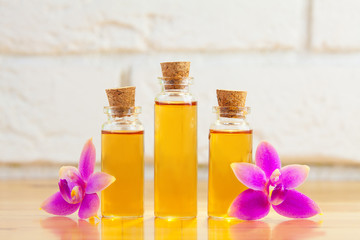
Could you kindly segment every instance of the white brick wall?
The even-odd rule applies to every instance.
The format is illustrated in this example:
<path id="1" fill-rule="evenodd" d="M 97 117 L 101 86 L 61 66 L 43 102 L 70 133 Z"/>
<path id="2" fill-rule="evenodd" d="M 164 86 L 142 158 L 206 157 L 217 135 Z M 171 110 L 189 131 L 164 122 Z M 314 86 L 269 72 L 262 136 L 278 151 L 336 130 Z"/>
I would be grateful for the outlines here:
<path id="1" fill-rule="evenodd" d="M 142 119 L 146 129 L 146 156 L 151 159 L 153 144 L 153 98 L 160 88 L 156 78 L 160 75 L 160 61 L 188 60 L 192 62 L 191 73 L 195 78 L 193 89 L 199 100 L 199 161 L 207 162 L 207 145 L 208 127 L 212 116 L 211 107 L 216 104 L 215 88 L 243 89 L 248 91 L 248 103 L 253 109 L 252 118 L 255 131 L 255 145 L 260 140 L 265 139 L 273 143 L 285 160 L 300 158 L 306 161 L 321 161 L 327 159 L 360 162 L 357 146 L 360 142 L 360 113 L 357 107 L 360 103 L 358 94 L 360 74 L 360 33 L 358 12 L 360 5 L 357 1 L 309 0 L 197 1 L 183 1 L 147 0 L 125 1 L 112 0 L 100 1 L 0 0 L 0 162 L 30 162 L 40 160 L 56 162 L 77 162 L 82 145 L 92 135 L 100 153 L 100 127 L 105 118 L 101 108 L 106 104 L 105 88 L 132 84 L 137 86 L 137 104 L 143 107 Z"/>
<path id="2" fill-rule="evenodd" d="M 360 105 L 360 98 L 358 94 L 360 73 L 360 55 L 352 56 L 338 56 L 334 58 L 327 56 L 304 56 L 300 57 L 296 54 L 237 54 L 209 55 L 205 54 L 187 55 L 186 59 L 193 61 L 191 75 L 195 76 L 193 91 L 199 98 L 199 146 L 200 160 L 206 162 L 207 156 L 208 128 L 212 119 L 211 107 L 216 105 L 215 88 L 236 89 L 243 89 L 248 91 L 248 105 L 252 107 L 252 121 L 255 130 L 254 134 L 255 145 L 261 140 L 265 139 L 273 143 L 278 148 L 281 155 L 289 159 L 293 157 L 319 161 L 326 157 L 355 160 L 360 161 L 357 148 L 355 142 L 360 142 L 360 126 L 355 119 L 359 119 L 360 112 L 356 110 L 356 106 Z M 172 59 L 171 54 L 158 57 L 149 57 L 149 64 L 140 64 L 133 69 L 133 82 L 137 87 L 138 96 L 142 96 L 138 101 L 144 108 L 144 115 L 147 132 L 148 153 L 152 151 L 153 123 L 153 104 L 151 100 L 158 90 L 158 84 L 154 76 L 159 75 L 159 67 L 157 63 L 165 59 Z M 184 59 L 184 55 L 180 55 L 177 59 Z M 156 64 L 151 64 L 152 60 L 157 60 Z"/>
<path id="3" fill-rule="evenodd" d="M 271 1 L 259 0 L 248 1 L 244 0 L 237 1 L 233 0 L 215 1 L 201 0 L 197 1 L 189 0 L 178 1 L 156 0 L 136 0 L 128 1 L 124 0 L 82 1 L 64 0 L 60 1 L 42 0 L 0 0 L 0 52 L 8 54 L 59 54 L 105 52 L 143 52 L 155 50 L 165 51 L 200 50 L 204 51 L 225 50 L 268 50 L 297 49 L 302 43 L 302 29 L 304 25 L 304 0 L 275 0 Z"/>
<path id="4" fill-rule="evenodd" d="M 340 1 L 336 0 L 314 0 L 313 9 L 312 36 L 313 36 L 312 45 L 313 49 L 317 51 L 331 51 L 335 52 L 360 50 L 360 1 L 356 0 L 344 0 Z"/>

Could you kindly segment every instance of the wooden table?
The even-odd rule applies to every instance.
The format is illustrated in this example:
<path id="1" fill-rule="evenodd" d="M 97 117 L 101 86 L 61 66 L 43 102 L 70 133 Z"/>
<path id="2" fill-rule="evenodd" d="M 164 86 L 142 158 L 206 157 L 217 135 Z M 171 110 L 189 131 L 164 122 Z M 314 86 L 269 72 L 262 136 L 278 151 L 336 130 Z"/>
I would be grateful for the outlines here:
<path id="1" fill-rule="evenodd" d="M 153 202 L 153 191 L 152 182 L 146 182 L 145 199 L 145 217 L 140 219 L 116 220 L 109 219 L 90 221 L 77 220 L 77 215 L 66 217 L 54 217 L 40 210 L 39 207 L 42 201 L 53 192 L 57 191 L 57 180 L 35 181 L 0 181 L 0 240 L 19 239 L 157 239 L 281 239 L 360 239 L 360 182 L 308 182 L 298 189 L 311 197 L 319 204 L 323 211 L 323 215 L 304 220 L 293 220 L 278 215 L 272 210 L 268 216 L 261 221 L 222 221 L 208 219 L 206 215 L 206 182 L 199 182 L 199 211 L 198 218 L 193 220 L 168 220 L 156 219 L 152 216 Z"/>

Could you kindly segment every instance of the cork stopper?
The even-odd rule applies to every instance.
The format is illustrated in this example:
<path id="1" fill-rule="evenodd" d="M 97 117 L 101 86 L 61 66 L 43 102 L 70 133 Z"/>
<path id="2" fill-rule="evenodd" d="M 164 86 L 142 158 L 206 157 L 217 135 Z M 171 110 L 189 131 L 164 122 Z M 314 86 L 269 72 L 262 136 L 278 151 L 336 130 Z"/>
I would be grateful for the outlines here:
<path id="1" fill-rule="evenodd" d="M 221 117 L 237 118 L 239 114 L 240 110 L 238 109 L 245 107 L 245 105 L 247 93 L 246 91 L 237 91 L 225 90 L 217 89 L 217 97 L 218 103 L 220 107 L 226 107 L 220 114 Z"/>
<path id="2" fill-rule="evenodd" d="M 129 112 L 129 108 L 134 107 L 135 105 L 135 91 L 136 87 L 129 86 L 131 87 L 125 87 L 113 89 L 107 89 L 105 90 L 108 98 L 109 105 L 112 107 L 119 107 L 119 108 L 116 115 L 114 116 L 120 117 L 125 115 Z"/>
<path id="3" fill-rule="evenodd" d="M 164 80 L 166 81 L 165 85 L 165 89 L 182 89 L 186 87 L 183 83 L 183 79 L 189 77 L 190 66 L 190 62 L 162 62 L 164 63 L 160 63 L 162 71 L 163 79 Z"/>
<path id="4" fill-rule="evenodd" d="M 166 78 L 180 79 L 189 76 L 190 64 L 190 62 L 162 62 L 164 63 L 160 63 L 162 70 L 163 77 Z"/>

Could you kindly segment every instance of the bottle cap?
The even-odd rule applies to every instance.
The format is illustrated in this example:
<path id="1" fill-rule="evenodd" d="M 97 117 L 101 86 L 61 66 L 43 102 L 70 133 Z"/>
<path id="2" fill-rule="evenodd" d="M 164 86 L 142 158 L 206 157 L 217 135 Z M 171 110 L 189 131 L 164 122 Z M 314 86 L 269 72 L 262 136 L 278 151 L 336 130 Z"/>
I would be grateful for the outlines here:
<path id="1" fill-rule="evenodd" d="M 246 91 L 237 91 L 227 90 L 217 89 L 217 97 L 218 103 L 220 107 L 227 107 L 226 110 L 228 112 L 221 112 L 220 115 L 222 117 L 227 117 L 234 118 L 238 116 L 238 114 L 237 114 L 240 110 L 240 108 L 244 108 L 245 106 L 246 99 L 247 93 Z"/>
<path id="2" fill-rule="evenodd" d="M 165 89 L 181 89 L 185 88 L 188 83 L 187 81 L 184 85 L 184 79 L 188 78 L 189 76 L 190 66 L 190 62 L 162 62 L 164 63 L 160 63 L 162 71 L 162 75 L 163 75 L 162 79 L 165 81 L 164 84 Z"/>
<path id="3" fill-rule="evenodd" d="M 125 112 L 128 112 L 128 109 L 135 106 L 135 91 L 136 87 L 130 86 L 131 87 L 126 87 L 111 89 L 107 89 L 105 90 L 108 98 L 109 105 L 112 107 L 119 107 L 118 114 L 115 115 L 119 117 L 126 115 Z"/>
<path id="4" fill-rule="evenodd" d="M 187 78 L 189 75 L 190 66 L 190 62 L 162 62 L 164 63 L 160 63 L 162 71 L 163 76 L 164 78 L 173 79 L 180 79 Z"/>
<path id="5" fill-rule="evenodd" d="M 228 106 L 245 107 L 245 105 L 247 93 L 246 91 L 239 91 L 225 90 L 217 89 L 217 98 L 219 106 Z"/>

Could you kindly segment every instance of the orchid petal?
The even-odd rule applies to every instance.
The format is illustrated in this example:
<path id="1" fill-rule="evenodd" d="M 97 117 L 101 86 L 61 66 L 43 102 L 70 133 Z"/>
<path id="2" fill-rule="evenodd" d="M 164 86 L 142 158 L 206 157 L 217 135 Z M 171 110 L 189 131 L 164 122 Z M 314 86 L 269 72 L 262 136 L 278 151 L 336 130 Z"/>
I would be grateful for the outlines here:
<path id="1" fill-rule="evenodd" d="M 81 202 L 85 195 L 85 189 L 86 185 L 82 178 L 80 173 L 78 169 L 76 167 L 66 166 L 65 167 L 61 167 L 59 172 L 60 178 L 60 182 L 62 180 L 61 179 L 65 179 L 67 183 L 67 187 L 66 187 L 64 181 L 61 185 L 59 181 L 59 186 L 61 194 L 62 194 L 64 199 L 69 203 L 73 203 L 72 204 Z M 68 196 L 67 189 L 61 189 L 63 188 L 69 188 L 70 196 L 71 197 Z"/>
<path id="2" fill-rule="evenodd" d="M 270 209 L 270 204 L 267 196 L 264 192 L 260 191 L 256 191 L 251 189 L 248 189 L 243 192 L 237 196 L 230 206 L 227 214 L 231 217 L 235 217 L 239 219 L 246 220 L 254 220 L 259 219 L 265 217 L 269 213 Z"/>
<path id="3" fill-rule="evenodd" d="M 62 196 L 65 201 L 71 204 L 73 204 L 71 197 L 71 192 L 66 179 L 60 179 L 59 183 L 58 184 L 60 192 Z"/>
<path id="4" fill-rule="evenodd" d="M 83 179 L 86 181 L 87 181 L 90 176 L 94 171 L 96 158 L 96 154 L 95 147 L 92 141 L 92 139 L 89 139 L 85 144 L 82 151 L 80 158 L 79 165 L 79 170 Z"/>
<path id="5" fill-rule="evenodd" d="M 80 204 L 80 203 L 75 204 L 71 204 L 65 201 L 62 196 L 60 192 L 57 192 L 51 196 L 42 203 L 41 208 L 42 209 L 47 212 L 51 214 L 58 215 L 69 215 L 73 213 L 79 208 Z"/>
<path id="6" fill-rule="evenodd" d="M 262 142 L 258 145 L 255 156 L 255 161 L 256 165 L 262 169 L 265 173 L 265 174 L 268 180 L 269 179 L 271 175 L 276 169 L 280 169 L 281 168 L 281 164 L 279 156 L 274 147 L 267 142 Z"/>
<path id="7" fill-rule="evenodd" d="M 292 189 L 297 187 L 303 183 L 306 179 L 308 175 L 310 169 L 308 166 L 304 165 L 297 165 L 293 164 L 295 165 L 289 165 L 284 167 L 280 170 L 281 172 L 281 182 L 286 189 Z"/>
<path id="8" fill-rule="evenodd" d="M 271 175 L 269 181 L 270 179 L 270 185 L 272 186 L 276 186 L 278 183 L 279 185 L 281 173 L 279 169 L 276 169 Z"/>
<path id="9" fill-rule="evenodd" d="M 97 212 L 100 204 L 100 201 L 98 195 L 95 193 L 91 194 L 86 194 L 81 204 L 78 214 L 79 217 L 84 219 L 87 218 L 95 216 L 97 216 Z"/>
<path id="10" fill-rule="evenodd" d="M 72 189 L 71 194 L 72 202 L 75 203 L 81 202 L 83 199 L 85 194 L 83 190 L 83 189 L 78 186 L 76 186 Z"/>
<path id="11" fill-rule="evenodd" d="M 318 206 L 315 202 L 305 195 L 295 190 L 288 190 L 287 194 L 285 199 L 281 204 L 273 206 L 274 210 L 281 215 L 292 218 L 306 218 L 311 217 L 321 212 L 319 207 Z"/>
<path id="12" fill-rule="evenodd" d="M 113 183 L 116 179 L 116 178 L 106 173 L 100 172 L 98 172 L 91 175 L 88 181 L 86 189 L 86 193 L 89 194 L 99 192 L 103 190 Z"/>
<path id="13" fill-rule="evenodd" d="M 62 166 L 59 171 L 59 175 L 60 179 L 66 179 L 70 189 L 71 189 L 75 186 L 81 186 L 83 189 L 85 186 L 85 184 L 79 171 L 76 167 L 70 166 Z"/>
<path id="14" fill-rule="evenodd" d="M 260 191 L 264 189 L 266 184 L 266 178 L 265 174 L 262 169 L 253 164 L 247 163 L 233 163 L 232 162 L 231 167 L 235 175 L 239 181 L 249 188 L 256 190 L 260 190 Z"/>
<path id="15" fill-rule="evenodd" d="M 85 194 L 85 189 L 86 185 L 82 178 L 80 173 L 77 168 L 70 166 L 63 166 L 65 167 L 61 167 L 59 172 L 60 178 L 59 187 L 64 199 L 69 203 L 73 204 L 76 203 L 81 202 Z M 64 181 L 60 182 L 63 178 L 66 182 L 67 186 L 66 186 Z M 70 196 L 68 196 L 68 191 L 66 188 L 70 189 L 69 190 Z"/>
<path id="16" fill-rule="evenodd" d="M 272 190 L 271 199 L 271 204 L 274 205 L 278 205 L 282 203 L 285 199 L 287 194 L 287 189 L 284 189 L 282 185 L 277 185 L 273 191 Z"/>

